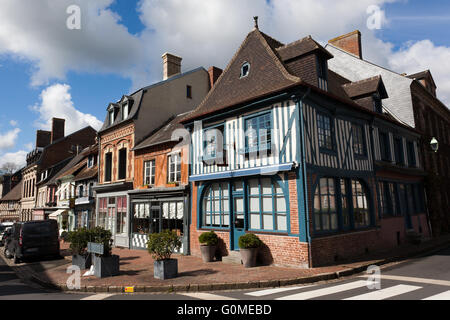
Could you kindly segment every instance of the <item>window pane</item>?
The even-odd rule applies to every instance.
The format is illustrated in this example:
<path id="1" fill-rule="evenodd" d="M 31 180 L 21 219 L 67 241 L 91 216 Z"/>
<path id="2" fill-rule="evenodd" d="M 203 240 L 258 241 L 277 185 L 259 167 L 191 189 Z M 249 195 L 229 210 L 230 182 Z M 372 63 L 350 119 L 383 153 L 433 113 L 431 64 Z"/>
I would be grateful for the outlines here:
<path id="1" fill-rule="evenodd" d="M 281 196 L 276 198 L 275 209 L 276 212 L 286 212 L 287 208 L 286 207 L 286 201 L 284 197 L 285 196 Z"/>
<path id="2" fill-rule="evenodd" d="M 250 200 L 250 206 L 249 211 L 252 212 L 260 212 L 260 208 L 259 197 L 251 197 Z"/>
<path id="3" fill-rule="evenodd" d="M 259 181 L 255 179 L 251 180 L 249 180 L 248 185 L 249 183 L 250 194 L 253 195 L 258 195 L 259 193 Z"/>
<path id="4" fill-rule="evenodd" d="M 244 210 L 244 203 L 242 198 L 235 198 L 235 211 L 243 212 Z"/>
<path id="5" fill-rule="evenodd" d="M 260 215 L 258 214 L 250 214 L 250 228 L 253 229 L 261 229 L 260 226 Z"/>
<path id="6" fill-rule="evenodd" d="M 283 215 L 277 215 L 277 230 L 280 231 L 287 231 L 287 217 Z"/>
<path id="7" fill-rule="evenodd" d="M 227 213 L 223 215 L 223 225 L 221 226 L 225 227 L 229 227 L 230 224 L 229 219 L 230 221 L 230 217 L 229 213 Z"/>
<path id="8" fill-rule="evenodd" d="M 269 197 L 264 196 L 262 199 L 263 210 L 261 211 L 265 212 L 269 212 L 272 213 L 273 211 L 272 202 L 272 198 L 271 196 Z"/>
<path id="9" fill-rule="evenodd" d="M 261 180 L 262 194 L 272 194 L 272 184 L 271 179 L 263 179 Z"/>
<path id="10" fill-rule="evenodd" d="M 273 217 L 272 215 L 268 215 L 264 214 L 263 217 L 263 224 L 264 230 L 273 230 Z"/>

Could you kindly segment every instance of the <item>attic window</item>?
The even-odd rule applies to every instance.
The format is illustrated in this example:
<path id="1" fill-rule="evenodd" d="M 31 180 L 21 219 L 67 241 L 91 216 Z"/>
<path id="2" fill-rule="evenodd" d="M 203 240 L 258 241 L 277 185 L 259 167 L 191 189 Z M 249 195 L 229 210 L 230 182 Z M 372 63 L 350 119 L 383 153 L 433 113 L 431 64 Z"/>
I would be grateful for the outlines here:
<path id="1" fill-rule="evenodd" d="M 243 78 L 247 76 L 248 76 L 250 69 L 250 64 L 247 62 L 246 62 L 242 65 L 241 70 L 241 72 L 240 77 Z"/>
<path id="2" fill-rule="evenodd" d="M 114 112 L 115 111 L 111 110 L 109 112 L 109 125 L 112 125 L 113 124 L 115 119 L 114 118 Z"/>
<path id="3" fill-rule="evenodd" d="M 123 120 L 127 119 L 129 114 L 129 104 L 127 101 L 123 106 L 122 113 L 123 111 Z"/>

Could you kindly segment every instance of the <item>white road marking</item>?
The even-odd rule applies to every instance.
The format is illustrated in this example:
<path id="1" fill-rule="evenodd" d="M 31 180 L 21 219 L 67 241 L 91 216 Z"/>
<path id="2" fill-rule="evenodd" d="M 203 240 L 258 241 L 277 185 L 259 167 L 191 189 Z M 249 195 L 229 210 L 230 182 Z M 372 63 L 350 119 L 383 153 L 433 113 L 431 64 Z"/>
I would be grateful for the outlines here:
<path id="1" fill-rule="evenodd" d="M 81 299 L 82 300 L 103 300 L 108 298 L 109 297 L 114 296 L 114 294 L 94 294 L 96 295 L 92 295 Z"/>
<path id="2" fill-rule="evenodd" d="M 446 286 L 450 286 L 450 281 L 423 278 L 409 277 L 402 276 L 388 275 L 381 275 L 381 279 L 392 280 L 402 281 L 419 283 L 423 283 L 437 285 Z M 362 278 L 367 278 L 367 276 L 359 276 Z"/>
<path id="3" fill-rule="evenodd" d="M 357 281 L 340 285 L 314 290 L 306 292 L 299 293 L 275 299 L 276 300 L 305 300 L 333 294 L 354 289 L 366 286 L 367 282 L 362 280 L 361 281 Z"/>
<path id="4" fill-rule="evenodd" d="M 423 288 L 418 286 L 402 285 L 397 285 L 395 286 L 379 290 L 375 290 L 371 292 L 364 294 L 359 295 L 345 299 L 343 300 L 381 300 L 390 298 L 399 295 L 403 294 Z"/>
<path id="5" fill-rule="evenodd" d="M 205 300 L 237 300 L 237 299 L 229 297 L 212 294 L 208 293 L 199 292 L 197 293 L 180 293 L 180 295 L 182 295 L 198 299 Z"/>
<path id="6" fill-rule="evenodd" d="M 427 298 L 421 300 L 450 300 L 450 291 L 447 291 L 436 295 L 431 296 Z"/>
<path id="7" fill-rule="evenodd" d="M 263 290 L 252 292 L 246 293 L 246 295 L 248 295 L 258 297 L 274 294 L 283 292 L 301 289 L 307 288 L 313 286 L 299 286 L 295 287 L 291 287 L 277 288 Z"/>

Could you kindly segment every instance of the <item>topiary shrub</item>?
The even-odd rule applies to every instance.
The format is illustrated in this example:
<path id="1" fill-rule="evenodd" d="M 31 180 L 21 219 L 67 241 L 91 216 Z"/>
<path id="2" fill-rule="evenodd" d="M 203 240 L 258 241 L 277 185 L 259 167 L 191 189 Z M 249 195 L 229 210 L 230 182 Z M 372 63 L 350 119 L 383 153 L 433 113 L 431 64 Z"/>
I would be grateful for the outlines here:
<path id="1" fill-rule="evenodd" d="M 219 240 L 217 234 L 216 235 L 213 231 L 203 233 L 199 236 L 199 240 L 200 244 L 208 246 L 216 246 Z"/>
<path id="2" fill-rule="evenodd" d="M 67 231 L 63 231 L 60 236 L 60 238 L 66 242 L 70 241 L 68 239 L 68 233 Z"/>
<path id="3" fill-rule="evenodd" d="M 174 232 L 169 230 L 165 230 L 160 233 L 149 234 L 149 239 L 147 243 L 147 247 L 148 251 L 156 261 L 166 260 L 170 259 L 170 258 L 174 251 L 180 248 L 182 243 L 181 244 L 180 237 Z"/>
<path id="4" fill-rule="evenodd" d="M 249 233 L 239 237 L 238 242 L 239 248 L 243 249 L 256 248 L 260 247 L 262 244 L 262 242 L 255 234 Z"/>
<path id="5" fill-rule="evenodd" d="M 81 229 L 67 233 L 67 241 L 70 242 L 70 248 L 72 251 L 73 255 L 83 255 L 86 253 L 88 241 L 89 241 L 90 232 L 85 228 L 81 228 Z"/>

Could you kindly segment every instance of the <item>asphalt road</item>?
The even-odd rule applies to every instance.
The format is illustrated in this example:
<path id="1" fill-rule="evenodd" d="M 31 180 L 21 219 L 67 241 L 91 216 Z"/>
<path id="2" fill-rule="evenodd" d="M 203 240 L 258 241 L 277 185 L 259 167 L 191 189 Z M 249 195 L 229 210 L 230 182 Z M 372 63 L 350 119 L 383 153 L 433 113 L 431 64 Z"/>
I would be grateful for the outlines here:
<path id="1" fill-rule="evenodd" d="M 450 247 L 433 255 L 416 259 L 381 270 L 379 282 L 368 282 L 368 275 L 359 275 L 336 281 L 305 286 L 297 286 L 278 288 L 221 292 L 173 294 L 72 294 L 52 292 L 38 287 L 32 284 L 26 284 L 21 282 L 12 270 L 4 261 L 0 258 L 0 300 L 10 299 L 33 300 L 164 300 L 216 300 L 220 301 L 243 300 L 388 300 L 450 300 Z M 367 284 L 380 284 L 379 289 L 368 289 Z"/>

